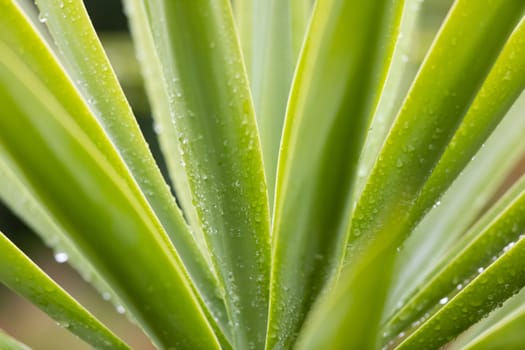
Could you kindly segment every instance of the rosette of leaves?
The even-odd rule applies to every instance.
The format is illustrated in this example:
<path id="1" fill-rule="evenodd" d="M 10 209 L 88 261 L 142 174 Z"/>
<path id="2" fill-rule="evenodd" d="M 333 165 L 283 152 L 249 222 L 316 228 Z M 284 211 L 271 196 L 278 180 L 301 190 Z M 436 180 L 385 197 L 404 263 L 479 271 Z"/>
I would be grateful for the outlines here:
<path id="1" fill-rule="evenodd" d="M 124 0 L 169 180 L 162 178 L 81 0 L 37 0 L 41 29 L 17 0 L 0 0 L 0 199 L 58 252 L 63 252 L 87 280 L 128 314 L 159 349 L 436 349 L 448 343 L 451 348 L 519 348 L 525 346 L 523 294 L 518 293 L 525 284 L 525 180 L 519 180 L 494 202 L 503 181 L 525 150 L 525 127 L 523 91 L 525 84 L 525 2 L 518 0 L 455 0 L 418 67 L 410 66 L 410 54 L 414 49 L 414 29 L 421 0 L 289 0 Z M 129 347 L 26 257 L 3 234 L 0 238 L 0 281 L 36 305 L 96 349 L 125 349 Z M 1 348 L 23 349 L 25 345 L 0 332 Z"/>

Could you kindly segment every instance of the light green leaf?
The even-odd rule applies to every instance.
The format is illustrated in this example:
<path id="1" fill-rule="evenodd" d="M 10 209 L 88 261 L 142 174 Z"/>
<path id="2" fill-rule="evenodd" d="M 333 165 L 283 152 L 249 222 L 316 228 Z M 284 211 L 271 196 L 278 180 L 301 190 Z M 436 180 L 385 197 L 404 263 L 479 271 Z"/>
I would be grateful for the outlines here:
<path id="1" fill-rule="evenodd" d="M 175 246 L 193 280 L 202 291 L 208 291 L 216 286 L 212 276 L 209 272 L 204 258 L 197 248 L 195 241 L 187 228 L 181 213 L 164 180 L 145 142 L 131 110 L 88 17 L 82 1 L 78 0 L 67 1 L 57 0 L 38 0 L 37 4 L 41 12 L 40 17 L 47 25 L 64 59 L 65 67 L 88 104 L 91 111 L 95 115 L 124 161 L 127 169 L 121 171 L 132 174 L 134 180 L 138 185 Z M 38 72 L 43 79 L 50 79 L 50 72 L 43 69 Z M 213 300 L 214 296 L 210 293 L 206 293 L 203 298 Z M 57 96 L 63 93 L 59 90 L 54 90 Z M 27 41 L 28 45 L 33 45 L 33 41 Z"/>
<path id="2" fill-rule="evenodd" d="M 410 79 L 411 65 L 409 61 L 411 57 L 410 53 L 413 49 L 415 45 L 416 29 L 416 23 L 420 16 L 421 11 L 422 1 L 418 0 L 405 0 L 398 35 L 390 69 L 377 107 L 369 127 L 366 138 L 359 161 L 358 176 L 356 180 L 354 197 L 358 198 L 361 193 L 383 143 L 394 120 L 408 88 L 406 81 Z"/>
<path id="3" fill-rule="evenodd" d="M 525 241 L 521 236 L 504 247 L 499 256 L 495 255 L 496 260 L 492 263 L 479 275 L 456 295 L 444 296 L 440 303 L 445 305 L 404 340 L 397 349 L 419 349 L 421 344 L 433 348 L 438 348 L 481 319 L 492 310 L 500 306 L 506 300 L 512 296 L 525 286 L 525 270 L 522 265 L 525 254 Z M 507 220 L 513 219 L 509 213 L 505 213 L 490 229 L 494 228 L 500 225 L 505 227 L 498 227 L 504 235 L 511 231 L 513 226 Z M 520 214 L 523 218 L 523 204 Z M 494 243 L 497 238 L 492 237 Z M 471 245 L 471 249 L 476 248 Z M 476 253 L 481 252 L 476 249 Z"/>
<path id="4" fill-rule="evenodd" d="M 477 338 L 472 342 L 467 344 L 463 349 L 470 350 L 507 349 L 520 349 L 525 347 L 525 338 L 522 331 L 525 326 L 525 305 L 522 304 L 519 308 L 491 328 L 485 331 Z"/>
<path id="5" fill-rule="evenodd" d="M 203 235 L 195 208 L 192 201 L 192 195 L 180 153 L 175 150 L 180 149 L 176 132 L 172 125 L 172 121 L 170 113 L 166 83 L 161 64 L 157 55 L 145 4 L 142 0 L 126 0 L 124 4 L 134 42 L 143 76 L 146 90 L 151 104 L 154 121 L 154 130 L 158 136 L 159 143 L 170 174 L 170 179 L 174 185 L 176 194 L 193 232 L 192 232 L 201 250 L 207 259 L 211 268 L 213 268 L 209 254 L 209 249 Z"/>
<path id="6" fill-rule="evenodd" d="M 203 294 L 203 300 L 212 306 L 212 311 L 216 315 L 224 312 L 216 292 L 216 283 L 197 247 L 172 196 L 165 185 L 160 185 L 161 177 L 156 168 L 146 169 L 153 160 L 144 142 L 135 141 L 143 138 L 136 128 L 135 122 L 126 101 L 121 101 L 122 110 L 120 114 L 113 110 L 100 114 L 105 118 L 126 118 L 132 132 L 124 131 L 116 120 L 108 121 L 119 133 L 123 143 L 118 154 L 111 143 L 103 133 L 83 100 L 71 84 L 53 55 L 15 5 L 6 2 L 0 15 L 2 28 L 0 38 L 16 51 L 18 55 L 40 78 L 56 96 L 61 96 L 60 103 L 75 119 L 75 121 L 94 142 L 118 173 L 139 198 L 144 194 L 155 203 L 153 208 L 175 244 L 187 270 L 196 285 Z M 82 30 L 87 33 L 91 28 L 82 4 L 70 2 L 61 6 L 52 7 L 53 11 L 67 11 L 68 16 L 57 16 L 57 21 L 64 26 L 83 24 Z M 98 40 L 92 32 L 92 38 L 96 43 L 92 59 L 98 62 L 108 81 L 106 85 L 113 86 L 113 99 L 124 99 L 112 73 L 108 75 L 111 69 L 107 64 L 107 60 L 99 46 Z M 135 180 L 130 176 L 128 166 L 123 163 L 120 155 L 124 155 L 124 161 L 136 162 L 135 167 L 139 168 L 140 181 L 145 183 L 142 194 L 137 188 Z M 90 70 L 94 75 L 78 81 L 90 81 L 94 90 L 102 80 L 97 73 Z M 113 108 L 108 95 L 103 93 L 104 105 L 109 108 Z M 45 23 L 52 23 L 54 19 L 48 12 Z M 79 70 L 94 68 L 88 64 L 84 64 Z M 88 97 L 88 102 L 94 103 L 96 97 Z M 127 146 L 132 147 L 135 151 L 125 151 Z M 74 46 L 68 49 L 80 49 L 82 47 Z M 77 20 L 79 15 L 84 21 Z M 63 45 L 65 41 L 57 41 Z M 99 91 L 105 91 L 103 86 Z M 58 38 L 64 40 L 64 36 Z"/>
<path id="7" fill-rule="evenodd" d="M 67 329 L 97 349 L 130 349 L 127 345 L 112 333 L 69 295 L 41 270 L 0 232 L 0 282 L 29 300 L 47 314 L 57 321 L 59 325 Z M 5 349 L 0 341 L 0 348 Z"/>
<path id="8" fill-rule="evenodd" d="M 472 6 L 471 0 L 457 0 L 453 6 L 421 68 L 412 86 L 380 153 L 366 186 L 354 212 L 348 243 L 347 262 L 352 262 L 363 248 L 373 240 L 381 241 L 384 247 L 399 245 L 412 229 L 415 223 L 409 214 L 421 190 L 456 131 L 509 35 L 522 16 L 525 3 L 519 1 L 483 0 Z"/>
<path id="9" fill-rule="evenodd" d="M 116 306 L 121 304 L 116 296 L 109 286 L 101 277 L 89 262 L 73 244 L 67 235 L 51 218 L 44 208 L 40 205 L 35 197 L 30 191 L 28 185 L 23 182 L 23 176 L 21 172 L 13 162 L 5 156 L 5 151 L 0 149 L 0 177 L 2 180 L 0 183 L 0 200 L 28 225 L 35 232 L 42 238 L 46 245 L 52 248 L 56 254 L 66 254 L 67 260 L 81 275 L 86 280 L 94 286 L 102 295 L 104 299 L 110 299 Z"/>
<path id="10" fill-rule="evenodd" d="M 6 350 L 30 350 L 30 348 L 16 340 L 11 337 L 7 334 L 1 330 L 0 331 L 0 348 Z"/>
<path id="11" fill-rule="evenodd" d="M 464 118 L 463 122 L 449 144 L 430 177 L 425 184 L 411 214 L 414 220 L 418 220 L 439 198 L 475 154 L 508 111 L 514 102 L 525 88 L 525 18 L 521 18 L 521 21 L 511 35 L 508 40 Z"/>
<path id="12" fill-rule="evenodd" d="M 127 15 L 130 21 L 130 25 L 144 77 L 145 85 L 153 110 L 153 117 L 155 121 L 154 128 L 158 136 L 161 148 L 179 201 L 190 225 L 193 235 L 208 266 L 214 281 L 210 282 L 206 279 L 212 277 L 200 278 L 195 277 L 198 290 L 204 295 L 204 299 L 214 317 L 217 321 L 224 334 L 231 338 L 227 315 L 222 297 L 225 293 L 224 286 L 218 279 L 211 256 L 211 250 L 205 239 L 197 212 L 193 202 L 192 195 L 182 157 L 179 151 L 180 147 L 176 131 L 172 124 L 166 82 L 156 51 L 144 2 L 140 0 L 129 0 L 125 2 Z M 176 248 L 182 251 L 186 249 L 185 245 L 176 244 Z"/>
<path id="13" fill-rule="evenodd" d="M 338 284 L 335 288 L 321 297 L 309 315 L 304 327 L 299 336 L 297 349 L 304 350 L 329 349 L 338 350 L 357 349 L 366 350 L 379 349 L 379 322 L 390 280 L 395 252 L 391 251 L 380 258 L 370 261 L 364 256 L 354 265 L 345 267 Z"/>
<path id="14" fill-rule="evenodd" d="M 399 1 L 369 1 L 336 1 L 317 2 L 290 97 L 281 148 L 273 227 L 273 256 L 270 315 L 267 349 L 286 348 L 292 345 L 309 309 L 326 282 L 337 273 L 351 205 L 352 191 L 361 144 L 384 82 L 395 40 L 403 3 Z"/>
<path id="15" fill-rule="evenodd" d="M 248 84 L 242 62 L 229 1 L 225 0 L 186 1 L 171 1 L 151 0 L 145 2 L 149 15 L 157 51 L 167 84 L 168 99 L 173 126 L 179 142 L 179 150 L 199 220 L 211 251 L 213 260 L 226 291 L 225 298 L 234 334 L 233 346 L 239 348 L 260 347 L 264 342 L 268 303 L 269 255 L 269 211 L 262 157 Z"/>
<path id="16" fill-rule="evenodd" d="M 397 260 L 388 310 L 386 316 L 390 316 L 393 311 L 421 284 L 426 280 L 442 259 L 446 259 L 446 254 L 479 216 L 496 193 L 509 173 L 525 152 L 525 140 L 522 133 L 525 128 L 525 119 L 522 114 L 525 107 L 525 94 L 522 94 L 506 116 L 473 159 L 451 186 L 435 208 L 426 216 L 403 245 Z M 490 174 L 490 176 L 479 176 L 479 174 Z M 458 208 L 467 208 L 470 210 L 458 210 Z"/>
<path id="17" fill-rule="evenodd" d="M 387 329 L 390 335 L 402 332 L 407 332 L 411 324 L 417 326 L 422 323 L 423 333 L 428 327 L 424 322 L 430 317 L 429 323 L 446 322 L 457 324 L 457 328 L 451 327 L 447 328 L 449 333 L 439 335 L 448 340 L 460 332 L 497 306 L 525 285 L 525 281 L 520 281 L 520 265 L 506 265 L 512 257 L 506 257 L 506 253 L 512 249 L 516 242 L 521 242 L 522 234 L 525 230 L 525 222 L 523 214 L 525 210 L 525 178 L 518 182 L 463 238 L 468 244 L 458 243 L 464 249 L 453 257 L 454 250 L 443 260 L 444 264 L 434 273 L 434 277 L 423 286 L 395 315 L 391 320 Z M 451 305 L 447 304 L 447 308 L 452 308 L 449 316 L 457 319 L 447 319 L 447 315 L 438 317 L 442 311 L 438 310 L 436 316 L 439 320 L 435 320 L 433 315 L 437 305 L 447 303 L 451 298 Z M 487 281 L 484 271 L 488 267 L 493 270 L 502 271 L 493 281 L 489 281 L 499 292 L 484 285 Z M 470 299 L 471 307 L 480 306 L 475 312 L 462 304 L 464 288 Z M 466 317 L 458 317 L 461 312 L 467 315 L 466 307 L 473 315 Z M 511 284 L 507 284 L 509 279 L 513 280 Z M 436 330 L 442 330 L 440 325 Z M 420 332 L 419 327 L 415 333 Z"/>
<path id="18" fill-rule="evenodd" d="M 115 171 L 106 158 L 34 74 L 26 68 L 14 53 L 2 43 L 0 49 L 0 94 L 2 101 L 0 105 L 0 142 L 8 157 L 18 166 L 39 202 L 44 206 L 54 221 L 67 231 L 72 241 L 83 250 L 94 266 L 119 296 L 128 310 L 144 328 L 158 346 L 167 347 L 174 346 L 191 349 L 212 349 L 220 347 L 195 297 L 180 260 L 170 245 L 160 224 L 143 198 Z"/>
<path id="19" fill-rule="evenodd" d="M 290 87 L 299 52 L 305 33 L 307 22 L 311 8 L 311 2 L 307 0 L 294 0 L 290 1 L 272 0 L 240 0 L 235 3 L 236 9 L 236 16 L 246 65 L 257 118 L 259 134 L 261 139 L 266 176 L 268 184 L 270 203 L 273 204 L 278 153 Z"/>
<path id="20" fill-rule="evenodd" d="M 499 332 L 500 328 L 504 329 L 508 326 L 511 327 L 514 322 L 520 323 L 521 315 L 524 311 L 523 307 L 525 300 L 525 289 L 522 289 L 521 291 L 512 297 L 505 301 L 502 307 L 493 311 L 485 318 L 471 327 L 460 335 L 460 336 L 447 346 L 452 350 L 463 349 L 482 340 L 485 336 L 492 338 L 492 334 Z M 509 337 L 509 340 L 515 338 L 513 337 Z"/>

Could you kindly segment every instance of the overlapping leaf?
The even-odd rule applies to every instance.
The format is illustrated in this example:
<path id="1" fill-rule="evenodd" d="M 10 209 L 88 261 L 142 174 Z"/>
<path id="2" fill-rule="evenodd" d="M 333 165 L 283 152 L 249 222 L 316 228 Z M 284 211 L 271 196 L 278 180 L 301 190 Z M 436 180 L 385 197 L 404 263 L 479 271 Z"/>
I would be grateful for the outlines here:
<path id="1" fill-rule="evenodd" d="M 144 2 L 148 11 L 157 53 L 161 63 L 167 91 L 172 127 L 178 139 L 178 151 L 186 175 L 193 203 L 218 273 L 226 292 L 224 296 L 233 330 L 233 343 L 236 348 L 261 347 L 266 329 L 269 267 L 269 207 L 261 152 L 248 84 L 236 35 L 229 0 L 213 0 L 191 2 L 151 0 Z"/>
<path id="2" fill-rule="evenodd" d="M 286 108 L 292 79 L 298 55 L 301 47 L 312 4 L 310 0 L 294 0 L 290 1 L 270 0 L 240 0 L 235 2 L 236 17 L 253 98 L 255 111 L 257 117 L 259 134 L 261 139 L 266 176 L 268 184 L 270 202 L 272 206 L 274 196 L 278 154 Z"/>
<path id="3" fill-rule="evenodd" d="M 510 34 L 523 15 L 524 3 L 504 1 L 481 1 L 474 7 L 469 0 L 460 0 L 455 2 L 413 84 L 380 153 L 366 186 L 354 212 L 348 243 L 347 262 L 352 262 L 371 241 L 380 239 L 385 248 L 402 243 L 417 221 L 410 213 L 424 185 L 456 131 Z"/>
<path id="4" fill-rule="evenodd" d="M 166 347 L 175 346 L 194 348 L 218 348 L 217 341 L 194 295 L 180 261 L 168 242 L 161 226 L 143 199 L 122 178 L 90 139 L 49 91 L 6 45 L 0 44 L 0 93 L 2 97 L 0 127 L 0 142 L 8 157 L 17 165 L 35 196 L 46 208 L 53 220 L 67 230 L 70 237 L 89 259 L 122 300 L 125 305 L 147 331 L 156 343 Z M 93 132 L 102 132 L 93 127 Z"/>
<path id="5" fill-rule="evenodd" d="M 96 348 L 101 349 L 130 349 L 126 344 L 112 333 L 62 289 L 56 284 L 0 232 L 0 282 L 28 299 L 57 321 L 59 325 L 66 328 Z M 4 348 L 0 339 L 0 348 Z M 11 347 L 16 348 L 14 342 Z M 6 347 L 9 346 L 6 341 Z"/>
<path id="6" fill-rule="evenodd" d="M 383 1 L 370 2 L 350 1 L 327 1 L 317 3 L 296 73 L 288 107 L 280 154 L 273 228 L 273 250 L 270 316 L 267 348 L 286 348 L 291 346 L 312 304 L 327 281 L 336 274 L 351 206 L 352 190 L 361 144 L 384 81 L 391 55 L 403 2 Z"/>

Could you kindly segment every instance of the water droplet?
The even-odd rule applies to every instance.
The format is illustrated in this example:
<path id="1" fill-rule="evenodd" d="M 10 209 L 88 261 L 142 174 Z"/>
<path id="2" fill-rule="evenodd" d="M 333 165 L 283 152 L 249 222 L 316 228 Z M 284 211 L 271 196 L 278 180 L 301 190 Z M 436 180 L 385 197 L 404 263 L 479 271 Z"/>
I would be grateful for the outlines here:
<path id="1" fill-rule="evenodd" d="M 156 134 L 160 134 L 162 131 L 162 127 L 160 123 L 154 122 L 153 125 L 153 129 Z"/>
<path id="2" fill-rule="evenodd" d="M 65 321 L 60 321 L 56 324 L 59 326 L 65 328 L 69 328 L 70 326 L 69 322 Z"/>
<path id="3" fill-rule="evenodd" d="M 405 63 L 409 61 L 409 59 L 407 55 L 405 54 L 404 53 L 401 57 L 402 62 L 406 62 Z"/>
<path id="4" fill-rule="evenodd" d="M 441 299 L 440 298 L 439 304 L 443 305 L 447 303 L 449 299 L 447 298 L 449 297 L 445 297 Z"/>
<path id="5" fill-rule="evenodd" d="M 509 244 L 505 246 L 503 250 L 504 252 L 508 252 L 515 244 L 515 242 L 510 242 Z"/>
<path id="6" fill-rule="evenodd" d="M 41 23 L 45 23 L 47 20 L 48 14 L 43 12 L 41 12 L 38 17 L 38 19 Z"/>
<path id="7" fill-rule="evenodd" d="M 68 257 L 67 253 L 63 252 L 56 252 L 54 256 L 56 262 L 60 263 L 64 263 L 68 261 Z"/>
<path id="8" fill-rule="evenodd" d="M 124 314 L 126 312 L 125 308 L 121 305 L 117 305 L 116 307 L 116 311 L 120 314 Z"/>

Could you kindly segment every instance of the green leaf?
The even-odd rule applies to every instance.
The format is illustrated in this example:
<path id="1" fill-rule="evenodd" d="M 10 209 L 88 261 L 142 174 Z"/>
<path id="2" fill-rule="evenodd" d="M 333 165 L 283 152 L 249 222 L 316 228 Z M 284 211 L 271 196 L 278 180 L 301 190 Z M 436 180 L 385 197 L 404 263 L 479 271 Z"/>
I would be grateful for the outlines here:
<path id="1" fill-rule="evenodd" d="M 326 1 L 317 3 L 297 71 L 289 102 L 281 148 L 273 227 L 273 256 L 270 315 L 267 349 L 291 347 L 310 307 L 327 281 L 337 273 L 351 205 L 352 191 L 361 144 L 384 82 L 395 40 L 403 2 L 398 1 Z"/>
<path id="2" fill-rule="evenodd" d="M 494 309 L 500 306 L 505 301 L 525 286 L 525 271 L 521 264 L 525 256 L 525 240 L 519 238 L 517 242 L 510 243 L 504 249 L 501 256 L 454 297 L 433 316 L 401 343 L 398 349 L 419 349 L 422 344 L 433 348 L 437 348 L 449 341 Z"/>
<path id="3" fill-rule="evenodd" d="M 41 0 L 36 2 L 41 11 L 40 18 L 45 21 L 65 61 L 65 66 L 85 100 L 114 145 L 125 163 L 125 173 L 131 172 L 133 179 L 138 185 L 175 246 L 193 280 L 204 294 L 205 299 L 214 300 L 214 295 L 208 291 L 216 287 L 213 277 L 209 272 L 206 263 L 185 223 L 181 213 L 162 176 L 145 142 L 131 110 L 88 17 L 82 1 L 74 0 L 65 2 L 61 0 Z M 50 72 L 43 69 L 38 72 L 45 79 L 50 79 Z M 62 91 L 54 89 L 56 96 L 62 95 Z M 30 40 L 27 45 L 33 45 Z"/>
<path id="4" fill-rule="evenodd" d="M 508 263 L 516 259 L 516 255 L 524 255 L 519 248 L 513 249 L 514 245 L 521 246 L 521 235 L 525 230 L 525 178 L 523 178 L 479 221 L 463 239 L 471 242 L 467 245 L 459 243 L 458 247 L 465 247 L 455 256 L 450 256 L 443 260 L 444 264 L 424 286 L 396 314 L 391 321 L 389 333 L 404 332 L 412 325 L 424 324 L 414 334 L 418 341 L 427 344 L 427 337 L 438 337 L 429 330 L 434 325 L 441 338 L 449 340 L 465 329 L 522 288 L 525 284 L 525 277 L 519 264 L 515 265 Z M 442 322 L 454 323 L 455 327 L 440 327 Z M 440 304 L 447 304 L 444 308 L 438 310 L 434 317 L 436 306 Z M 462 313 L 470 317 L 458 317 Z M 488 276 L 494 276 L 490 282 Z M 409 344 L 415 342 L 408 339 Z"/>
<path id="5" fill-rule="evenodd" d="M 307 0 L 294 0 L 290 1 L 272 0 L 240 0 L 235 3 L 236 9 L 236 17 L 251 89 L 262 147 L 265 170 L 269 190 L 270 204 L 273 204 L 279 147 L 290 87 L 300 48 L 302 44 L 311 7 L 311 2 Z"/>
<path id="6" fill-rule="evenodd" d="M 483 212 L 502 184 L 509 173 L 525 152 L 525 141 L 522 131 L 525 127 L 525 119 L 522 112 L 525 107 L 525 94 L 522 95 L 474 158 L 450 187 L 437 206 L 430 211 L 403 245 L 396 263 L 395 272 L 387 315 L 391 315 L 415 289 L 423 283 L 442 260 L 447 258 L 448 251 L 453 248 L 458 252 L 458 240 Z M 479 174 L 490 174 L 490 176 L 479 176 Z M 458 210 L 458 208 L 468 208 L 468 210 Z"/>
<path id="7" fill-rule="evenodd" d="M 383 143 L 394 120 L 408 88 L 406 81 L 412 78 L 410 74 L 412 70 L 410 59 L 411 59 L 410 53 L 413 49 L 415 45 L 416 29 L 416 23 L 421 14 L 422 1 L 418 0 L 405 0 L 403 8 L 399 31 L 390 69 L 381 95 L 380 100 L 370 124 L 359 161 L 358 176 L 356 180 L 354 197 L 358 198 L 361 193 Z"/>
<path id="8" fill-rule="evenodd" d="M 372 240 L 382 241 L 385 248 L 399 245 L 412 229 L 416 221 L 410 216 L 411 210 L 427 180 L 457 129 L 508 37 L 523 14 L 525 3 L 519 1 L 483 0 L 473 6 L 470 0 L 460 0 L 455 2 L 413 84 L 380 153 L 361 197 L 354 211 L 347 249 L 347 262 L 351 263 Z"/>
<path id="9" fill-rule="evenodd" d="M 346 267 L 336 287 L 321 297 L 309 315 L 304 327 L 299 336 L 297 349 L 304 350 L 329 349 L 337 350 L 356 349 L 379 349 L 379 324 L 384 302 L 390 281 L 395 251 L 391 251 L 380 258 L 369 261 L 365 255 L 354 265 Z"/>
<path id="10" fill-rule="evenodd" d="M 0 331 L 0 348 L 6 350 L 30 350 L 30 348 L 9 336 L 1 330 Z"/>
<path id="11" fill-rule="evenodd" d="M 485 318 L 471 327 L 460 335 L 460 336 L 448 345 L 451 350 L 456 350 L 461 349 L 481 341 L 485 336 L 492 337 L 492 332 L 496 333 L 500 330 L 498 329 L 507 327 L 507 323 L 511 328 L 514 321 L 520 323 L 521 313 L 523 313 L 523 307 L 525 300 L 525 289 L 522 289 L 521 291 L 506 301 L 501 308 L 497 309 L 492 312 Z M 513 339 L 515 337 L 508 337 L 509 340 Z"/>
<path id="12" fill-rule="evenodd" d="M 162 67 L 157 54 L 145 5 L 142 0 L 128 0 L 124 3 L 136 49 L 146 89 L 151 106 L 154 120 L 154 130 L 158 136 L 159 143 L 170 174 L 170 179 L 174 185 L 177 196 L 185 215 L 191 226 L 192 232 L 201 250 L 209 262 L 210 267 L 213 268 L 209 254 L 209 249 L 203 235 L 195 208 L 192 201 L 191 191 L 180 153 L 175 150 L 180 149 L 176 131 L 172 126 L 166 81 L 162 71 Z"/>
<path id="13" fill-rule="evenodd" d="M 158 346 L 197 349 L 212 349 L 220 347 L 196 299 L 181 262 L 169 243 L 162 227 L 145 201 L 116 171 L 107 159 L 48 90 L 8 47 L 1 43 L 0 48 L 0 93 L 2 101 L 0 108 L 0 144 L 10 159 L 17 164 L 38 200 L 45 206 L 53 220 L 67 231 L 72 241 L 83 250 L 92 263 L 123 301 L 124 305 L 145 329 Z M 93 139 L 101 136 L 101 130 L 93 129 Z"/>
<path id="14" fill-rule="evenodd" d="M 450 142 L 438 164 L 423 188 L 413 210 L 412 217 L 420 218 L 426 210 L 434 204 L 467 164 L 506 114 L 514 102 L 525 88 L 525 18 L 521 18 L 521 21 L 511 35 L 508 40 L 464 118 L 463 122 Z"/>
<path id="15" fill-rule="evenodd" d="M 0 152 L 0 177 L 2 180 L 0 183 L 0 200 L 16 214 L 20 218 L 35 232 L 42 238 L 46 245 L 52 248 L 56 254 L 66 254 L 68 262 L 80 273 L 83 278 L 94 286 L 102 295 L 104 299 L 109 299 L 116 305 L 121 305 L 115 294 L 90 263 L 73 244 L 67 235 L 52 219 L 46 211 L 38 202 L 34 195 L 30 190 L 28 185 L 23 180 L 23 175 L 13 162 L 8 159 L 3 152 Z"/>
<path id="16" fill-rule="evenodd" d="M 224 284 L 219 281 L 211 257 L 211 250 L 206 241 L 196 209 L 193 203 L 192 194 L 181 153 L 179 151 L 179 140 L 175 129 L 172 124 L 166 82 L 156 50 L 144 2 L 140 0 L 129 0 L 125 2 L 127 15 L 130 21 L 130 26 L 144 77 L 145 85 L 153 110 L 153 116 L 155 121 L 154 128 L 157 134 L 176 194 L 187 219 L 191 227 L 192 233 L 209 268 L 214 281 L 208 281 L 209 276 L 205 275 L 200 279 L 194 277 L 198 288 L 215 319 L 217 319 L 223 333 L 230 339 L 231 328 L 228 324 L 228 317 L 222 297 L 225 293 Z M 187 246 L 176 244 L 177 249 L 183 251 Z"/>
<path id="17" fill-rule="evenodd" d="M 0 282 L 26 298 L 58 322 L 59 325 L 67 329 L 97 349 L 130 349 L 127 345 L 112 333 L 69 295 L 41 270 L 0 232 Z M 0 339 L 0 348 L 4 348 Z"/>
<path id="18" fill-rule="evenodd" d="M 523 305 L 491 328 L 482 333 L 481 335 L 472 342 L 466 345 L 464 349 L 473 350 L 504 349 L 519 349 L 525 347 L 525 338 L 523 335 L 522 331 L 525 324 L 525 306 Z"/>
<path id="19" fill-rule="evenodd" d="M 194 205 L 219 276 L 226 289 L 225 299 L 234 334 L 233 346 L 239 348 L 260 347 L 264 342 L 268 303 L 269 255 L 269 208 L 261 153 L 254 114 L 246 77 L 235 32 L 229 0 L 181 1 L 146 0 L 156 47 L 165 79 L 173 127 L 179 141 L 179 151 L 187 177 Z"/>

